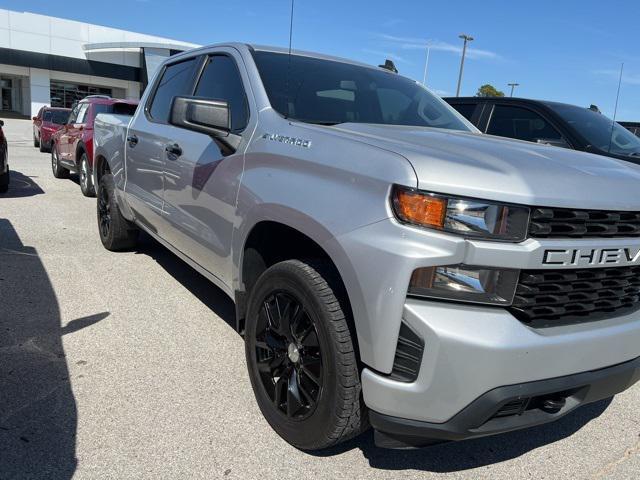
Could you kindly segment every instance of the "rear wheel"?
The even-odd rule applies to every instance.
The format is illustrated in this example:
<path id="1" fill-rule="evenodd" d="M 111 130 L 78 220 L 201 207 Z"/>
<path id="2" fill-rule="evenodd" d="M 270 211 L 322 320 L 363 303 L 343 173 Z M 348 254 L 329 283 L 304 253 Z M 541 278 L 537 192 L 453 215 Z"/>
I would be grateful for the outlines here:
<path id="1" fill-rule="evenodd" d="M 53 144 L 51 151 L 51 161 L 52 171 L 55 178 L 63 179 L 69 177 L 69 170 L 61 166 L 59 160 L 59 156 L 57 148 L 57 145 Z"/>
<path id="2" fill-rule="evenodd" d="M 94 197 L 95 193 L 88 162 L 88 158 L 87 153 L 83 152 L 80 159 L 79 177 L 80 185 L 81 190 L 83 195 L 87 197 Z"/>
<path id="3" fill-rule="evenodd" d="M 364 407 L 361 403 L 359 371 L 352 339 L 341 304 L 329 283 L 330 270 L 325 263 L 308 263 L 297 260 L 288 260 L 274 265 L 264 272 L 257 281 L 250 296 L 245 335 L 247 364 L 252 385 L 259 407 L 272 428 L 286 441 L 300 449 L 313 450 L 329 447 L 359 434 L 367 424 Z"/>
<path id="4" fill-rule="evenodd" d="M 135 225 L 124 218 L 121 213 L 115 198 L 115 184 L 112 174 L 104 174 L 100 180 L 98 191 L 97 210 L 97 218 L 100 238 L 103 245 L 106 249 L 113 251 L 120 251 L 129 249 L 135 246 L 138 238 L 139 232 Z"/>

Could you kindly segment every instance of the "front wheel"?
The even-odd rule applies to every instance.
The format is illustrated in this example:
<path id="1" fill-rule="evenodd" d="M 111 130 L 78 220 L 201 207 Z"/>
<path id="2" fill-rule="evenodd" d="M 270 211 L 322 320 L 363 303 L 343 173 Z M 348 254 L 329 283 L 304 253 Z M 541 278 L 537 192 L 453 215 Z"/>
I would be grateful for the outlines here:
<path id="1" fill-rule="evenodd" d="M 51 150 L 51 163 L 53 175 L 56 178 L 61 179 L 69 177 L 69 170 L 60 165 L 58 152 L 57 147 L 54 143 Z"/>
<path id="2" fill-rule="evenodd" d="M 84 196 L 89 197 L 95 197 L 95 192 L 92 180 L 88 162 L 88 158 L 87 153 L 83 152 L 80 159 L 79 178 L 81 191 Z"/>
<path id="3" fill-rule="evenodd" d="M 33 144 L 35 148 L 39 148 L 40 146 L 40 141 L 36 135 L 35 131 L 34 130 L 33 139 Z"/>
<path id="4" fill-rule="evenodd" d="M 353 343 L 343 308 L 330 283 L 331 271 L 325 263 L 314 263 L 297 260 L 288 260 L 270 267 L 258 279 L 250 295 L 245 334 L 246 356 L 250 379 L 258 405 L 267 421 L 280 436 L 295 447 L 305 450 L 314 450 L 328 447 L 358 435 L 366 425 L 366 412 L 361 402 L 361 389 L 358 366 Z"/>

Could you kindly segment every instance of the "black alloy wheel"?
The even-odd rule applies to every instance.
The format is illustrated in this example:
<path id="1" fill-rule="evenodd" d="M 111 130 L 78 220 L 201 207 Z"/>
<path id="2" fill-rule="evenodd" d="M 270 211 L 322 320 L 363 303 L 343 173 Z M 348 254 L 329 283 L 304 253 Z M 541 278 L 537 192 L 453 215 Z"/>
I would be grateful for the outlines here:
<path id="1" fill-rule="evenodd" d="M 245 351 L 249 376 L 258 405 L 266 420 L 279 435 L 293 446 L 305 450 L 315 450 L 332 446 L 355 436 L 368 427 L 368 415 L 362 400 L 359 368 L 354 343 L 348 323 L 348 302 L 340 285 L 340 280 L 332 265 L 321 260 L 290 259 L 279 262 L 267 268 L 255 281 L 249 296 L 245 324 Z"/>
<path id="2" fill-rule="evenodd" d="M 102 188 L 99 190 L 98 205 L 97 207 L 98 211 L 98 219 L 100 234 L 102 238 L 108 238 L 111 225 L 111 205 L 109 199 L 109 193 L 106 188 Z"/>
<path id="3" fill-rule="evenodd" d="M 257 365 L 262 384 L 275 407 L 284 415 L 295 420 L 303 420 L 314 412 L 318 399 L 322 392 L 323 382 L 322 353 L 313 319 L 298 300 L 288 293 L 282 292 L 275 292 L 265 299 L 258 317 L 255 341 Z"/>

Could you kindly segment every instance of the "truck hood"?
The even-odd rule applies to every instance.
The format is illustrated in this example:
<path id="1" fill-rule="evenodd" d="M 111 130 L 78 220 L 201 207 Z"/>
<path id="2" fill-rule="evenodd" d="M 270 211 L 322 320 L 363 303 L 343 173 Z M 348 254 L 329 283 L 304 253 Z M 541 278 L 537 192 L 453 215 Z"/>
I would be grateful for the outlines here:
<path id="1" fill-rule="evenodd" d="M 332 128 L 355 137 L 359 140 L 401 154 L 412 164 L 417 176 L 419 189 L 463 196 L 540 206 L 612 210 L 640 210 L 640 166 L 607 157 L 565 149 L 476 133 L 429 128 L 347 123 Z"/>

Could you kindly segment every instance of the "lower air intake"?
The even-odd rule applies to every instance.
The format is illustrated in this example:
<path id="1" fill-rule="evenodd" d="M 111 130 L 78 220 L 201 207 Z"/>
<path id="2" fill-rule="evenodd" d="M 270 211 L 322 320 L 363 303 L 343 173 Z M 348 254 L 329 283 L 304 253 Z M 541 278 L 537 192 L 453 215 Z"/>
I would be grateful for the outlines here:
<path id="1" fill-rule="evenodd" d="M 405 323 L 403 322 L 401 326 L 392 371 L 390 377 L 395 380 L 409 383 L 415 381 L 418 376 L 424 348 L 424 340 Z"/>

